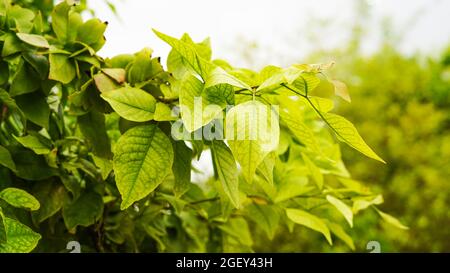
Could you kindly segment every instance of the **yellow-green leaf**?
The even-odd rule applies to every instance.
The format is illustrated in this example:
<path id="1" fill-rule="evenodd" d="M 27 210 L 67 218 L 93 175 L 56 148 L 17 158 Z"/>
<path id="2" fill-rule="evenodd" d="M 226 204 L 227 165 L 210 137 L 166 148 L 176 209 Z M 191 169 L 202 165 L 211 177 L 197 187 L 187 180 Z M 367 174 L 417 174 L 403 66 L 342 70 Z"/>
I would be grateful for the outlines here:
<path id="1" fill-rule="evenodd" d="M 22 33 L 17 33 L 17 37 L 24 42 L 28 44 L 36 47 L 45 48 L 49 48 L 49 44 L 48 42 L 43 36 L 39 35 Z"/>
<path id="2" fill-rule="evenodd" d="M 238 171 L 235 160 L 230 149 L 226 145 L 223 141 L 219 141 L 215 140 L 212 145 L 213 158 L 217 171 L 219 179 L 222 185 L 224 191 L 229 198 L 231 202 L 236 208 L 240 207 L 239 196 L 239 188 Z"/>
<path id="3" fill-rule="evenodd" d="M 330 195 L 327 195 L 326 197 L 327 201 L 335 207 L 344 217 L 347 221 L 349 223 L 350 227 L 353 227 L 353 213 L 351 208 L 346 204 L 340 200 Z"/>
<path id="4" fill-rule="evenodd" d="M 278 117 L 269 106 L 257 101 L 248 101 L 234 107 L 228 111 L 226 119 L 226 137 L 234 157 L 239 163 L 242 169 L 243 176 L 248 182 L 252 182 L 256 169 L 270 152 L 276 150 L 279 142 L 280 128 L 279 129 Z"/>
<path id="5" fill-rule="evenodd" d="M 3 244 L 0 244 L 0 253 L 27 253 L 32 251 L 36 247 L 38 243 L 41 238 L 41 235 L 35 232 L 30 228 L 15 220 L 7 217 L 5 217 L 4 220 L 6 232 L 7 242 Z"/>
<path id="6" fill-rule="evenodd" d="M 332 245 L 332 241 L 329 229 L 324 221 L 316 216 L 302 210 L 296 209 L 287 208 L 286 211 L 288 218 L 294 222 L 294 223 L 302 225 L 321 233 L 324 235 L 330 245 Z"/>
<path id="7" fill-rule="evenodd" d="M 156 106 L 156 101 L 154 97 L 150 94 L 141 89 L 129 87 L 126 87 L 110 91 L 101 93 L 101 97 L 106 100 L 117 113 L 122 117 L 128 120 L 138 122 L 143 122 L 148 121 L 153 119 Z"/>
<path id="8" fill-rule="evenodd" d="M 354 125 L 349 121 L 343 117 L 332 113 L 321 113 L 327 123 L 335 133 L 338 139 L 353 148 L 367 156 L 381 162 L 386 163 L 383 159 L 378 156 L 366 143 L 360 135 Z"/>
<path id="9" fill-rule="evenodd" d="M 155 124 L 138 126 L 128 130 L 117 142 L 113 163 L 117 186 L 122 196 L 122 200 L 121 209 L 126 209 L 135 202 L 145 197 L 155 189 L 171 171 L 174 156 L 171 141 Z"/>
<path id="10" fill-rule="evenodd" d="M 393 226 L 400 229 L 407 230 L 410 228 L 402 224 L 399 220 L 392 216 L 374 207 L 375 209 L 384 221 Z"/>
<path id="11" fill-rule="evenodd" d="M 40 204 L 38 200 L 30 194 L 27 192 L 21 189 L 15 188 L 7 188 L 0 192 L 0 198 L 7 202 L 9 204 L 15 207 L 22 208 L 24 208 L 32 210 L 32 211 L 37 210 L 40 208 Z"/>

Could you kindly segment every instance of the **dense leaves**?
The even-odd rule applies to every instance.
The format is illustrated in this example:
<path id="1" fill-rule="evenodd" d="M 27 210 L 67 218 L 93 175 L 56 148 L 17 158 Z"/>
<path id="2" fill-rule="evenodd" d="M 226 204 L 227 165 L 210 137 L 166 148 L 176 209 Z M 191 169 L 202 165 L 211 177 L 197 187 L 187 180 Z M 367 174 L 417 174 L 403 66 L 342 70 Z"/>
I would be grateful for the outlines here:
<path id="1" fill-rule="evenodd" d="M 354 244 L 342 225 L 347 221 L 353 227 L 353 210 L 361 210 L 380 204 L 380 199 L 364 202 L 360 199 L 376 194 L 350 179 L 334 137 L 370 157 L 383 161 L 364 141 L 350 121 L 331 113 L 334 104 L 330 99 L 311 96 L 311 92 L 323 83 L 327 83 L 338 96 L 350 101 L 348 91 L 343 83 L 321 77 L 331 65 L 297 64 L 287 68 L 269 66 L 258 72 L 233 67 L 222 60 L 213 60 L 209 40 L 196 43 L 186 33 L 180 40 L 155 30 L 154 33 L 171 47 L 166 70 L 150 49 L 146 48 L 136 53 L 103 60 L 96 52 L 104 45 L 106 24 L 98 19 L 85 21 L 70 1 L 63 1 L 44 14 L 4 1 L 5 5 L 0 7 L 1 53 L 0 99 L 2 103 L 0 138 L 0 199 L 0 250 L 7 252 L 29 252 L 37 246 L 38 251 L 59 251 L 69 240 L 78 239 L 86 251 L 118 251 L 135 252 L 160 251 L 253 251 L 251 224 L 256 224 L 270 239 L 282 228 L 292 229 L 295 224 L 320 232 L 331 245 L 333 234 L 354 250 Z M 202 171 L 192 166 L 192 161 L 207 153 L 211 154 L 214 176 L 196 180 L 191 173 Z M 379 211 L 381 217 L 400 229 L 405 227 L 392 216 Z M 344 216 L 339 223 L 328 220 L 329 212 L 336 210 Z"/>

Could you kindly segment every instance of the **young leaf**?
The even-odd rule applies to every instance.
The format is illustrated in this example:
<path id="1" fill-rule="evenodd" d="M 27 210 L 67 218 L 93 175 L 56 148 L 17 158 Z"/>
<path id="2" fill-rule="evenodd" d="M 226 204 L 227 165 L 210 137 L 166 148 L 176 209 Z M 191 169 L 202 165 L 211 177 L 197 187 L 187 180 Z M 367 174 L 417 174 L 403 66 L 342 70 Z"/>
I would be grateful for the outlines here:
<path id="1" fill-rule="evenodd" d="M 257 172 L 271 185 L 273 185 L 273 173 L 276 160 L 277 157 L 275 152 L 270 152 L 264 159 L 259 166 L 258 165 Z"/>
<path id="2" fill-rule="evenodd" d="M 204 90 L 204 86 L 202 82 L 193 75 L 190 75 L 182 81 L 179 94 L 180 100 L 181 116 L 185 127 L 189 132 L 193 132 L 212 121 L 218 115 L 222 113 L 222 107 L 216 104 L 211 105 L 209 106 L 207 100 L 203 99 L 202 94 Z"/>
<path id="3" fill-rule="evenodd" d="M 143 122 L 148 121 L 153 119 L 156 105 L 156 101 L 154 97 L 148 93 L 140 89 L 136 88 L 128 87 L 118 89 L 102 93 L 101 97 L 106 100 L 117 113 L 122 117 L 128 120 L 138 122 Z"/>
<path id="4" fill-rule="evenodd" d="M 324 181 L 323 173 L 322 175 L 320 168 L 317 167 L 305 153 L 302 153 L 302 157 L 309 171 L 311 176 L 315 182 L 317 186 L 320 190 L 322 190 Z"/>
<path id="5" fill-rule="evenodd" d="M 296 209 L 287 208 L 286 211 L 288 218 L 294 222 L 294 223 L 302 225 L 319 232 L 323 234 L 327 240 L 330 245 L 332 245 L 332 241 L 329 228 L 327 226 L 325 222 L 321 219 L 309 213 L 302 210 Z"/>
<path id="6" fill-rule="evenodd" d="M 172 111 L 168 105 L 164 103 L 160 102 L 159 101 L 156 105 L 154 116 L 154 120 L 157 121 L 172 121 L 177 119 L 178 117 L 172 113 Z"/>
<path id="7" fill-rule="evenodd" d="M 34 34 L 21 33 L 17 33 L 17 37 L 24 42 L 30 45 L 41 48 L 48 48 L 50 47 L 48 42 L 43 36 Z"/>
<path id="8" fill-rule="evenodd" d="M 122 196 L 122 200 L 121 209 L 126 209 L 136 201 L 142 199 L 155 189 L 163 180 L 171 170 L 174 156 L 171 141 L 155 124 L 134 127 L 127 131 L 119 140 L 116 145 L 113 164 L 116 177 L 117 186 Z"/>
<path id="9" fill-rule="evenodd" d="M 36 247 L 38 243 L 41 238 L 41 235 L 35 232 L 30 228 L 11 218 L 5 217 L 4 220 L 5 225 L 7 242 L 0 245 L 0 253 L 27 253 L 32 251 Z"/>
<path id="10" fill-rule="evenodd" d="M 154 29 L 153 31 L 160 39 L 164 41 L 168 44 L 183 57 L 187 64 L 192 67 L 192 69 L 196 72 L 203 78 L 205 78 L 209 72 L 213 67 L 213 65 L 201 57 L 200 57 L 195 48 L 195 46 L 190 43 L 177 39 L 162 33 Z"/>
<path id="11" fill-rule="evenodd" d="M 297 140 L 304 144 L 309 149 L 316 152 L 319 151 L 319 146 L 317 142 L 317 139 L 312 130 L 308 125 L 303 122 L 303 117 L 302 113 L 298 108 L 296 104 L 288 98 L 280 101 L 281 106 L 280 111 L 280 117 L 282 121 L 288 128 L 290 130 Z"/>
<path id="12" fill-rule="evenodd" d="M 41 142 L 39 138 L 36 136 L 30 135 L 26 135 L 28 136 L 20 137 L 15 137 L 16 140 L 25 147 L 30 149 L 34 151 L 36 154 L 41 155 L 49 154 L 51 150 L 51 146 L 50 146 L 45 143 Z"/>
<path id="13" fill-rule="evenodd" d="M 232 86 L 244 89 L 251 90 L 251 87 L 242 81 L 230 74 L 220 67 L 216 67 L 216 68 L 212 70 L 210 74 L 209 74 L 205 84 L 205 88 L 221 84 L 228 84 Z"/>
<path id="14" fill-rule="evenodd" d="M 72 7 L 65 2 L 67 1 L 62 1 L 60 4 L 56 5 L 52 12 L 51 16 L 52 18 L 52 28 L 59 40 L 64 43 L 68 40 L 68 32 L 70 27 L 69 16 L 69 12 L 71 8 Z"/>
<path id="15" fill-rule="evenodd" d="M 175 141 L 173 147 L 174 145 L 174 162 L 172 168 L 173 173 L 175 178 L 174 191 L 176 197 L 179 197 L 185 193 L 189 188 L 191 181 L 191 163 L 193 155 L 192 150 L 185 145 L 184 141 Z"/>
<path id="16" fill-rule="evenodd" d="M 326 197 L 327 201 L 335 207 L 344 217 L 347 221 L 349 223 L 350 227 L 353 227 L 353 213 L 351 208 L 346 204 L 340 200 L 330 195 L 327 195 Z"/>
<path id="17" fill-rule="evenodd" d="M 332 233 L 335 235 L 340 239 L 346 244 L 350 247 L 350 249 L 354 251 L 355 250 L 355 246 L 353 240 L 345 231 L 341 226 L 335 223 L 333 223 L 329 221 L 327 221 L 327 225 Z"/>
<path id="18" fill-rule="evenodd" d="M 257 168 L 268 154 L 278 146 L 279 136 L 279 130 L 278 117 L 274 115 L 273 110 L 268 106 L 256 101 L 249 101 L 234 107 L 227 113 L 226 122 L 226 137 L 234 156 L 241 166 L 244 178 L 249 182 L 251 182 Z"/>
<path id="19" fill-rule="evenodd" d="M 87 21 L 80 26 L 79 27 L 77 33 L 77 41 L 79 41 L 91 46 L 96 44 L 104 38 L 103 36 L 106 29 L 107 24 L 103 22 L 96 18 L 94 18 Z M 96 48 L 97 51 L 100 48 Z"/>
<path id="20" fill-rule="evenodd" d="M 335 114 L 331 113 L 322 113 L 323 116 L 326 122 L 336 134 L 339 140 L 347 144 L 351 147 L 357 150 L 367 156 L 381 162 L 387 163 L 377 155 L 365 142 L 359 134 L 357 130 L 353 124 L 345 118 Z"/>
<path id="21" fill-rule="evenodd" d="M 378 209 L 374 207 L 377 212 L 382 218 L 385 221 L 389 224 L 395 227 L 400 229 L 407 230 L 410 228 L 402 224 L 399 220 L 392 216 L 386 213 L 385 213 Z"/>
<path id="22" fill-rule="evenodd" d="M 280 214 L 274 206 L 270 205 L 265 205 L 251 204 L 246 207 L 248 215 L 248 217 L 254 221 L 256 225 L 260 226 L 266 233 L 269 239 L 273 239 L 274 235 L 279 223 L 280 218 Z"/>
<path id="23" fill-rule="evenodd" d="M 12 158 L 10 153 L 5 147 L 1 146 L 0 147 L 0 165 L 4 166 L 13 171 L 16 171 L 16 166 Z"/>
<path id="24" fill-rule="evenodd" d="M 50 66 L 50 70 L 49 79 L 55 80 L 60 82 L 64 84 L 68 84 L 75 78 L 76 74 L 75 66 L 72 60 L 67 55 L 63 54 L 50 54 L 49 58 Z"/>
<path id="25" fill-rule="evenodd" d="M 33 211 L 37 210 L 40 208 L 40 204 L 38 200 L 26 191 L 16 188 L 7 188 L 0 192 L 0 199 L 2 199 L 8 203 L 9 204 L 15 207 L 29 209 Z"/>
<path id="26" fill-rule="evenodd" d="M 239 193 L 239 188 L 238 171 L 235 160 L 230 149 L 226 145 L 223 141 L 214 140 L 212 143 L 212 148 L 213 158 L 215 165 L 217 169 L 218 176 L 221 183 L 224 191 L 229 198 L 231 202 L 236 208 L 240 208 Z"/>

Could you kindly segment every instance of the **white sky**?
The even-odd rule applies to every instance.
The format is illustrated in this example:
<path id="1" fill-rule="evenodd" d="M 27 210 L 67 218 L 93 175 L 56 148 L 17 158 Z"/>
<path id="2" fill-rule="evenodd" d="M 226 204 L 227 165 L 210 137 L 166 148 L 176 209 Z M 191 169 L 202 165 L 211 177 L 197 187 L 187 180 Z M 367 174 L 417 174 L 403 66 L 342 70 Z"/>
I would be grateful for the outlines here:
<path id="1" fill-rule="evenodd" d="M 167 34 L 179 37 L 186 31 L 196 40 L 201 40 L 206 37 L 211 37 L 214 57 L 227 59 L 237 66 L 250 65 L 258 67 L 268 63 L 282 65 L 297 62 L 315 47 L 318 43 L 311 40 L 311 29 L 319 30 L 316 26 L 325 23 L 328 27 L 316 32 L 314 36 L 322 47 L 334 47 L 345 41 L 349 34 L 349 28 L 355 19 L 355 0 L 225 0 L 110 0 L 116 4 L 121 21 L 117 19 L 102 1 L 90 1 L 99 18 L 110 23 L 106 33 L 107 43 L 100 53 L 103 57 L 112 56 L 122 53 L 133 53 L 145 47 L 153 48 L 156 55 L 165 57 L 170 48 L 155 37 L 150 28 L 155 28 Z M 398 47 L 406 53 L 423 52 L 437 53 L 450 43 L 450 0 L 366 0 L 372 8 L 368 22 L 370 31 L 364 47 L 368 53 L 375 48 L 380 38 L 380 24 L 386 16 L 391 16 L 395 32 L 401 32 L 404 38 Z M 256 43 L 257 48 L 249 47 Z M 242 58 L 248 55 L 251 58 Z"/>

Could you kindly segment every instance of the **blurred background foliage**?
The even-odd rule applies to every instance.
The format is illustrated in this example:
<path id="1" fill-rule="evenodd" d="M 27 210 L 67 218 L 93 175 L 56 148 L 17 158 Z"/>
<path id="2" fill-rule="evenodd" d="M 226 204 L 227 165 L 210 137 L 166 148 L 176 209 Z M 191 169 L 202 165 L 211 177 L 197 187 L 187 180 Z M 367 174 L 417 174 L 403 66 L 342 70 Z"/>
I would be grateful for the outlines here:
<path id="1" fill-rule="evenodd" d="M 360 48 L 365 36 L 364 20 L 355 20 L 352 36 L 346 45 L 332 50 L 319 50 L 311 54 L 304 62 L 320 63 L 332 60 L 336 61 L 337 68 L 332 70 L 332 75 L 346 83 L 353 101 L 348 103 L 340 99 L 336 100 L 337 112 L 348 118 L 358 129 L 363 137 L 388 163 L 384 166 L 363 158 L 352 150 L 344 146 L 342 153 L 347 167 L 354 178 L 369 184 L 383 193 L 385 201 L 381 208 L 397 216 L 411 229 L 406 231 L 393 228 L 376 221 L 376 211 L 366 211 L 355 217 L 355 226 L 350 233 L 354 240 L 357 251 L 366 251 L 366 243 L 372 240 L 380 242 L 382 252 L 450 252 L 450 84 L 450 47 L 437 57 L 424 56 L 423 54 L 405 55 L 396 48 L 396 43 L 402 35 L 392 33 L 388 18 L 382 27 L 384 36 L 378 50 L 368 55 Z M 264 240 L 254 240 L 257 244 L 256 251 L 303 252 L 330 252 L 349 251 L 346 247 L 338 243 L 332 247 L 317 243 L 320 239 L 316 234 L 298 226 L 293 235 L 286 231 L 280 231 L 271 244 Z M 332 95 L 323 92 L 324 88 L 315 91 L 322 96 Z M 367 10 L 358 13 L 363 17 Z"/>

